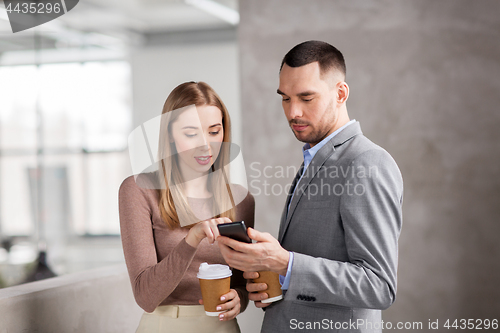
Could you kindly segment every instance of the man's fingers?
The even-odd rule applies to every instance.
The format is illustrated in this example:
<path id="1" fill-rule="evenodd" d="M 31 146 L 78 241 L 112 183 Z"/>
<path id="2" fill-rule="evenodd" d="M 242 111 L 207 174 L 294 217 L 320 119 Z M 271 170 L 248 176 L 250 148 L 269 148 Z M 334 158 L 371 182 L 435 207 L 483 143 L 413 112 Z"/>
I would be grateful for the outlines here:
<path id="1" fill-rule="evenodd" d="M 259 277 L 259 273 L 257 272 L 244 272 L 243 275 L 244 278 L 247 279 L 257 279 Z"/>
<path id="2" fill-rule="evenodd" d="M 249 300 L 254 301 L 254 302 L 261 301 L 265 299 L 269 298 L 269 295 L 265 292 L 258 293 L 256 292 L 254 293 L 250 293 L 248 294 Z"/>
<path id="3" fill-rule="evenodd" d="M 263 308 L 268 306 L 272 303 L 263 303 L 259 301 L 255 301 L 254 303 L 257 308 Z"/>
<path id="4" fill-rule="evenodd" d="M 227 243 L 234 244 L 231 242 L 227 242 L 228 238 L 220 235 L 217 239 L 220 251 L 224 258 L 227 264 L 231 267 L 239 270 L 245 272 L 253 272 L 261 270 L 265 270 L 268 269 L 260 264 L 253 258 L 257 256 L 251 251 L 247 253 L 239 251 Z M 233 242 L 245 245 L 253 245 L 251 244 L 241 243 L 236 241 Z"/>
<path id="5" fill-rule="evenodd" d="M 268 285 L 265 283 L 247 283 L 247 284 L 246 288 L 248 292 L 255 292 L 264 291 L 268 289 Z"/>
<path id="6" fill-rule="evenodd" d="M 253 240 L 255 240 L 258 242 L 270 242 L 273 237 L 269 234 L 260 232 L 250 227 L 248 228 L 247 229 L 247 233 L 249 237 Z"/>
<path id="7" fill-rule="evenodd" d="M 256 306 L 260 308 L 265 307 L 268 305 L 265 303 L 261 303 L 261 301 L 268 298 L 269 296 L 266 292 L 262 292 L 268 289 L 268 285 L 265 283 L 256 283 L 248 282 L 246 286 L 247 291 L 249 292 L 248 296 L 250 301 L 254 301 Z M 249 275 L 253 276 L 257 275 L 258 277 L 258 272 L 248 272 L 247 276 Z"/>
<path id="8" fill-rule="evenodd" d="M 223 236 L 221 236 L 217 238 L 218 244 L 221 252 L 226 259 L 227 262 L 228 258 L 230 260 L 232 260 L 233 257 L 239 253 L 233 250 L 235 249 L 233 249 L 225 244 L 221 240 Z"/>
<path id="9" fill-rule="evenodd" d="M 248 248 L 248 245 L 252 245 L 246 243 L 240 242 L 224 236 L 218 236 L 217 241 L 239 252 L 243 252 L 245 253 L 249 252 L 250 248 Z"/>

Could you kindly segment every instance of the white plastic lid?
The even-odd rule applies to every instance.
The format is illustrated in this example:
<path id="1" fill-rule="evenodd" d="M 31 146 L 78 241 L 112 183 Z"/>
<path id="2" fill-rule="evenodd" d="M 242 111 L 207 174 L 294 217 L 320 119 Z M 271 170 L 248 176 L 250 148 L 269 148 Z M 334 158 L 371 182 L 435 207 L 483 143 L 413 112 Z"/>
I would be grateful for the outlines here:
<path id="1" fill-rule="evenodd" d="M 228 277 L 232 275 L 232 273 L 229 266 L 225 265 L 217 264 L 213 264 L 211 265 L 205 262 L 200 265 L 199 270 L 197 277 L 200 279 L 219 279 Z"/>

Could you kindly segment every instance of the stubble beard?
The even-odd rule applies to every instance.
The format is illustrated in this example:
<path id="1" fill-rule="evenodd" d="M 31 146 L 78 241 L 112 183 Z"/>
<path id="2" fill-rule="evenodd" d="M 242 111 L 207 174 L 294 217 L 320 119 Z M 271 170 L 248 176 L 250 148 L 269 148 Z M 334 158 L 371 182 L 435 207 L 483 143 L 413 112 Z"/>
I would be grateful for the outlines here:
<path id="1" fill-rule="evenodd" d="M 322 118 L 320 119 L 315 128 L 311 123 L 307 122 L 295 121 L 293 118 L 289 123 L 289 124 L 297 140 L 298 140 L 304 143 L 308 143 L 311 145 L 315 145 L 320 142 L 329 135 L 332 128 L 337 121 L 339 116 L 333 108 L 333 97 L 330 102 L 326 108 Z M 293 124 L 301 125 L 302 124 L 307 124 L 312 130 L 310 134 L 303 138 L 299 138 L 300 133 L 295 132 L 292 127 Z"/>

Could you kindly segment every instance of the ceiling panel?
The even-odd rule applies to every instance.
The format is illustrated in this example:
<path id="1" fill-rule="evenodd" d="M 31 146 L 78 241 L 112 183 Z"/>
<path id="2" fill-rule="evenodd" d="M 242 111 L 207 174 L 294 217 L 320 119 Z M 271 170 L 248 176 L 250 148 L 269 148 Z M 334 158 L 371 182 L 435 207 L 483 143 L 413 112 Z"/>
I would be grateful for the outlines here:
<path id="1" fill-rule="evenodd" d="M 186 31 L 201 31 L 227 29 L 234 29 L 234 26 L 218 17 L 181 0 L 80 0 L 77 6 L 66 14 L 54 20 L 39 27 L 13 34 L 8 23 L 3 3 L 0 3 L 0 53 L 33 49 L 35 31 L 42 36 L 41 48 L 89 47 L 101 41 L 101 47 L 107 47 L 116 49 L 117 42 L 121 42 L 123 47 L 131 43 L 139 43 L 152 34 L 157 35 Z M 214 2 L 233 10 L 237 9 L 237 0 L 195 0 L 199 1 Z M 94 38 L 96 34 L 110 37 L 107 43 L 105 38 L 100 40 Z M 93 38 L 88 38 L 91 33 L 95 34 Z"/>

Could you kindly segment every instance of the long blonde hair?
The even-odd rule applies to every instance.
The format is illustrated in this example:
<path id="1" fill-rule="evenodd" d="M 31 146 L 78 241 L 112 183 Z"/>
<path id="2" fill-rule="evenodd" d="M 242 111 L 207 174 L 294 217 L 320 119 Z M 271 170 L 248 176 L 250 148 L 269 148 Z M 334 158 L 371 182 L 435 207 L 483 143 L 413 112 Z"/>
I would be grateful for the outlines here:
<path id="1" fill-rule="evenodd" d="M 176 154 L 175 143 L 170 136 L 172 123 L 176 121 L 182 112 L 171 112 L 191 105 L 200 106 L 205 105 L 214 106 L 220 109 L 222 113 L 223 135 L 223 142 L 218 156 L 210 170 L 218 170 L 222 172 L 210 172 L 208 178 L 208 185 L 213 195 L 214 212 L 221 212 L 213 217 L 227 217 L 234 221 L 235 215 L 231 190 L 229 186 L 229 171 L 224 168 L 230 161 L 231 124 L 227 109 L 217 93 L 207 84 L 203 82 L 195 82 L 191 81 L 180 84 L 170 93 L 164 104 L 160 128 L 159 153 L 160 166 L 158 175 L 160 183 L 164 184 L 159 191 L 159 207 L 161 217 L 171 229 L 181 225 L 180 221 L 190 222 L 187 227 L 190 227 L 199 220 L 192 211 L 188 203 L 187 198 L 181 186 L 172 186 L 183 182 Z"/>

